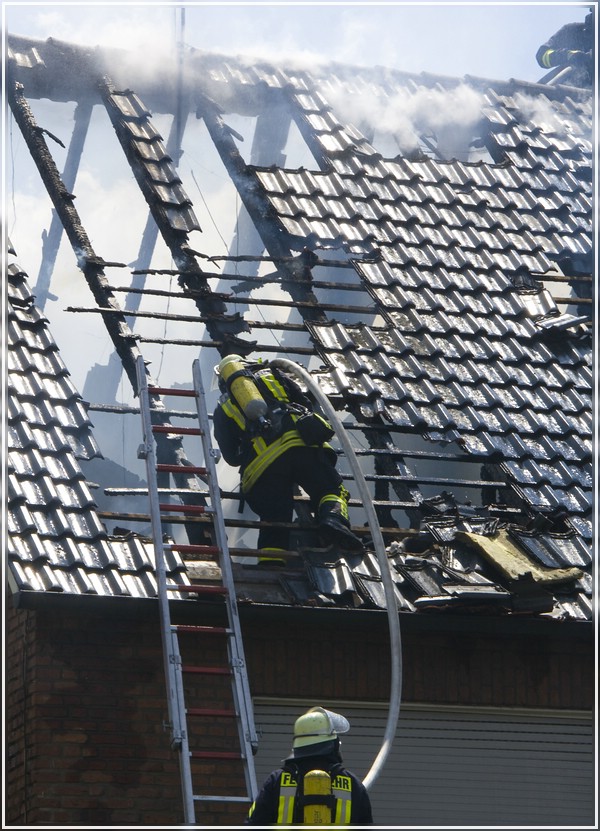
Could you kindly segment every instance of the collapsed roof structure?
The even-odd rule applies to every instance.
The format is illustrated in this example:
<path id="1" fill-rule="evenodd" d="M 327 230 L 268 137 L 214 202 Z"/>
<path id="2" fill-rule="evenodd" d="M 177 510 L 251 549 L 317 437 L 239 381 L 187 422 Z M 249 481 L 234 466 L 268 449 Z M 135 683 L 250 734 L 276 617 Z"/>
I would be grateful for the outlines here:
<path id="1" fill-rule="evenodd" d="M 8 36 L 8 102 L 55 209 L 36 286 L 19 266 L 20 240 L 10 254 L 8 331 L 9 575 L 17 603 L 33 607 L 53 596 L 154 598 L 153 548 L 145 536 L 139 467 L 129 459 L 127 487 L 121 486 L 120 465 L 92 496 L 90 459 L 111 456 L 111 436 L 122 435 L 136 447 L 135 360 L 142 353 L 152 369 L 168 346 L 170 384 L 186 384 L 193 350 L 209 373 L 222 354 L 290 357 L 311 371 L 339 413 L 363 466 L 386 542 L 400 611 L 420 613 L 531 614 L 586 622 L 592 618 L 592 461 L 591 344 L 592 276 L 592 97 L 588 89 L 466 77 L 461 79 L 334 65 L 299 70 L 188 50 L 184 66 L 166 67 L 158 83 L 146 77 L 138 64 L 115 51 Z M 383 609 L 385 605 L 378 562 L 368 547 L 364 554 L 311 551 L 311 522 L 300 494 L 297 548 L 302 553 L 277 574 L 255 569 L 250 558 L 256 519 L 239 513 L 235 483 L 222 490 L 228 521 L 243 543 L 233 549 L 240 603 Z M 150 212 L 134 262 L 128 266 L 93 246 L 77 207 L 77 172 L 91 120 L 99 110 L 111 121 L 114 146 L 102 154 L 123 154 Z M 106 366 L 91 366 L 82 397 L 69 377 L 69 359 L 58 350 L 43 309 L 58 290 L 52 268 L 64 230 L 94 302 L 86 308 L 70 308 L 110 339 L 112 353 Z M 227 257 L 207 248 L 179 161 L 199 129 L 226 172 L 239 209 Z M 35 119 L 31 102 L 44 98 L 70 108 L 75 124 L 62 176 L 49 150 L 55 135 Z M 212 563 L 187 562 L 174 553 L 169 568 L 184 580 L 211 576 Z M 166 435 L 157 448 L 163 462 L 190 456 L 186 442 Z M 357 497 L 350 502 L 354 529 L 369 540 Z M 205 531 L 201 522 L 172 527 L 192 540 Z M 153 258 L 158 239 L 172 263 L 158 268 Z M 187 414 L 165 410 L 165 423 L 180 424 Z M 163 322 L 178 326 L 177 336 L 156 333 Z M 167 140 L 154 124 L 158 118 L 170 126 Z M 189 488 L 190 476 L 172 485 Z M 339 469 L 351 479 L 342 456 Z"/>

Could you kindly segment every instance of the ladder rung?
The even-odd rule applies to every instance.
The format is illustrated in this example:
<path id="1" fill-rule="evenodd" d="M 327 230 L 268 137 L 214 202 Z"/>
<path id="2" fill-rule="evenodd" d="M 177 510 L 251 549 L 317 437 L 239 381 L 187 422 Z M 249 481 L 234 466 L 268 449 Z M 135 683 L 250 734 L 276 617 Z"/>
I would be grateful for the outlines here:
<path id="1" fill-rule="evenodd" d="M 228 667 L 215 667 L 184 665 L 180 668 L 182 672 L 199 674 L 218 675 L 231 675 L 233 671 Z"/>
<path id="2" fill-rule="evenodd" d="M 192 473 L 202 475 L 209 473 L 206 468 L 201 466 L 189 466 L 177 464 L 172 464 L 160 463 L 156 465 L 156 469 L 158 472 L 181 473 L 186 473 L 184 474 Z"/>
<path id="3" fill-rule="evenodd" d="M 194 514 L 203 514 L 212 512 L 212 509 L 205 506 L 197 506 L 168 503 L 159 503 L 159 510 L 166 512 L 176 512 Z"/>
<path id="4" fill-rule="evenodd" d="M 176 632 L 201 634 L 216 635 L 229 635 L 233 632 L 225 627 L 217 627 L 196 625 L 184 624 L 171 624 L 171 630 Z"/>
<path id="5" fill-rule="evenodd" d="M 236 718 L 237 714 L 235 710 L 229 709 L 203 708 L 189 708 L 185 711 L 188 715 L 200 717 Z"/>
<path id="6" fill-rule="evenodd" d="M 240 759 L 244 758 L 242 754 L 231 751 L 191 751 L 189 755 L 193 758 L 204 759 L 224 759 L 222 760 Z"/>
<path id="7" fill-rule="evenodd" d="M 178 434 L 185 435 L 203 435 L 203 431 L 199 428 L 185 427 L 176 427 L 168 425 L 152 425 L 152 431 L 156 433 Z"/>
<path id="8" fill-rule="evenodd" d="M 193 801 L 198 801 L 230 802 L 239 802 L 248 804 L 252 803 L 252 799 L 246 796 L 231 796 L 209 795 L 193 795 Z"/>
<path id="9" fill-rule="evenodd" d="M 196 584 L 192 585 L 184 584 L 169 584 L 166 586 L 166 590 L 202 594 L 211 594 L 228 595 L 228 590 L 223 585 L 204 585 Z"/>
<path id="10" fill-rule="evenodd" d="M 195 390 L 185 389 L 178 389 L 149 386 L 148 387 L 148 392 L 152 394 L 163 395 L 170 395 L 184 397 L 195 397 L 196 395 Z"/>

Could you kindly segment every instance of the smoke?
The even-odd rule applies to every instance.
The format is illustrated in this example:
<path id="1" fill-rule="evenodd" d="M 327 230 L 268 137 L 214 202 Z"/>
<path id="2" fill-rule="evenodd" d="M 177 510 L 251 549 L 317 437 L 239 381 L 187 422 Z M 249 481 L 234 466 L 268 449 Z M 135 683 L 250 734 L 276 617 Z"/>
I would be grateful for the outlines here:
<path id="1" fill-rule="evenodd" d="M 524 117 L 547 133 L 554 133 L 560 136 L 565 136 L 573 131 L 573 125 L 561 117 L 558 111 L 553 108 L 550 102 L 547 98 L 540 96 L 536 98 L 518 92 L 514 97 L 516 102 Z"/>
<path id="2" fill-rule="evenodd" d="M 280 65 L 287 70 L 299 72 L 313 70 L 319 66 L 324 66 L 329 63 L 330 59 L 310 49 L 293 48 L 283 45 L 260 49 L 253 44 L 252 54 L 237 55 L 236 60 L 244 67 L 255 67 L 257 63 L 266 62 Z"/>
<path id="3" fill-rule="evenodd" d="M 148 4 L 141 6 L 122 4 L 112 7 L 108 4 L 96 6 L 86 5 L 82 8 L 74 8 L 67 13 L 59 7 L 43 6 L 36 7 L 33 3 L 28 20 L 28 34 L 33 30 L 38 29 L 57 39 L 81 45 L 109 47 L 140 52 L 146 49 L 146 63 L 155 64 L 155 58 L 160 60 L 160 54 L 149 59 L 148 49 L 154 50 L 160 47 L 161 42 L 168 45 L 174 30 L 174 7 Z M 37 8 L 53 9 L 39 12 Z M 15 33 L 26 34 L 14 28 Z"/>
<path id="4" fill-rule="evenodd" d="M 409 152 L 418 146 L 418 134 L 449 132 L 454 129 L 463 134 L 469 131 L 481 119 L 481 108 L 485 102 L 482 94 L 465 84 L 461 84 L 449 90 L 420 88 L 415 92 L 405 89 L 387 98 L 375 97 L 370 89 L 351 95 L 341 87 L 327 89 L 327 97 L 342 123 L 351 123 L 358 129 L 364 131 L 368 126 L 373 131 L 394 136 L 401 151 Z"/>

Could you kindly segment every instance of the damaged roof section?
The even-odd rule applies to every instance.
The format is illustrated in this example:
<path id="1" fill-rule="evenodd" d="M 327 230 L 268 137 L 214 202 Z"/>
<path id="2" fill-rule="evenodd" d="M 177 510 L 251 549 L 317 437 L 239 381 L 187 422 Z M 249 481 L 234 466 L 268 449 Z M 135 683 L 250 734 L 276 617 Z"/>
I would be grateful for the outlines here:
<path id="1" fill-rule="evenodd" d="M 579 554 L 571 547 L 575 532 L 529 531 L 487 516 L 464 515 L 451 497 L 446 493 L 446 515 L 431 518 L 422 529 L 390 544 L 387 550 L 399 610 L 409 612 L 487 615 L 532 614 L 562 619 L 588 620 L 592 610 L 592 585 L 588 561 L 578 567 L 558 564 L 576 562 Z M 377 558 L 372 551 L 350 554 L 306 552 L 301 569 L 282 569 L 277 573 L 255 575 L 257 571 L 241 565 L 235 566 L 240 603 L 360 609 L 386 609 L 386 601 Z"/>
<path id="2" fill-rule="evenodd" d="M 209 369 L 226 353 L 284 355 L 309 367 L 340 414 L 362 462 L 385 537 L 400 609 L 413 612 L 457 609 L 498 613 L 533 613 L 582 620 L 591 618 L 592 475 L 591 324 L 592 253 L 591 96 L 583 90 L 469 78 L 451 79 L 353 67 L 315 67 L 314 72 L 191 52 L 186 59 L 185 118 L 173 122 L 166 143 L 154 125 L 152 112 L 173 114 L 174 77 L 167 69 L 160 89 L 128 67 L 129 76 L 111 73 L 111 54 L 13 37 L 10 68 L 26 95 L 79 100 L 86 77 L 96 78 L 87 93 L 104 106 L 150 212 L 176 264 L 161 274 L 178 277 L 176 288 L 146 265 L 143 285 L 126 298 L 137 333 L 116 346 L 122 358 L 137 345 L 147 353 L 162 342 L 179 351 L 172 382 L 185 383 L 177 374 L 193 346 Z M 249 603 L 382 608 L 385 602 L 374 553 L 347 556 L 334 551 L 312 553 L 302 553 L 276 576 L 237 562 L 239 594 Z M 230 181 L 239 211 L 228 257 L 204 249 L 189 182 L 173 160 L 185 155 L 189 113 L 194 113 Z M 417 102 L 456 105 L 444 125 L 390 122 L 389 115 Z M 49 65 L 75 52 L 85 71 L 75 84 L 48 73 Z M 153 315 L 177 325 L 168 339 L 152 333 L 146 321 Z M 350 502 L 353 524 L 369 543 L 359 500 Z M 240 496 L 226 492 L 227 519 L 233 526 Z M 474 117 L 456 124 L 459 101 L 468 101 Z M 164 298 L 160 311 L 146 311 L 146 300 Z M 190 576 L 209 568 L 206 564 L 187 562 Z M 347 463 L 340 454 L 340 470 L 353 491 Z M 292 167 L 286 159 L 300 157 L 303 166 Z"/>

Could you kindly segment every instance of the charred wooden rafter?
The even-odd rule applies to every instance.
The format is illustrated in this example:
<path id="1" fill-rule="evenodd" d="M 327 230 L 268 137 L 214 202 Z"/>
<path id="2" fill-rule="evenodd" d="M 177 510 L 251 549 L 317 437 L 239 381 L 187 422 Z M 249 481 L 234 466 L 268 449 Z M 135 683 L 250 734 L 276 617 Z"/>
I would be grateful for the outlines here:
<path id="1" fill-rule="evenodd" d="M 98 305 L 105 310 L 103 317 L 105 325 L 133 388 L 136 389 L 135 372 L 135 361 L 139 353 L 136 346 L 134 336 L 129 327 L 122 309 L 114 298 L 113 293 L 104 273 L 105 263 L 94 251 L 74 204 L 74 197 L 65 186 L 42 133 L 39 129 L 25 96 L 23 85 L 11 78 L 9 73 L 7 96 L 11 110 L 18 125 L 75 254 L 77 262 Z"/>
<path id="2" fill-rule="evenodd" d="M 99 307 L 108 333 L 120 358 L 125 372 L 133 388 L 137 392 L 135 363 L 140 352 L 136 343 L 136 336 L 131 332 L 123 310 L 114 298 L 113 293 L 104 273 L 105 262 L 95 252 L 73 204 L 74 197 L 65 186 L 44 138 L 43 132 L 39 130 L 24 94 L 24 86 L 10 77 L 7 84 L 8 101 L 14 116 L 73 249 L 79 266 Z M 190 466 L 182 445 L 182 437 L 158 434 L 157 438 L 157 455 L 161 462 Z M 174 478 L 179 486 L 187 488 L 195 486 L 196 478 L 183 473 Z M 156 415 L 158 423 L 169 424 L 169 419 L 160 412 Z M 195 495 L 191 495 L 188 504 L 202 504 Z M 155 406 L 160 410 L 161 402 L 157 396 Z"/>
<path id="3" fill-rule="evenodd" d="M 213 142 L 241 198 L 281 276 L 281 286 L 294 301 L 314 304 L 313 308 L 304 309 L 303 318 L 315 322 L 324 322 L 327 318 L 319 308 L 318 301 L 312 290 L 312 267 L 318 263 L 318 257 L 306 247 L 297 258 L 292 256 L 292 240 L 282 227 L 267 199 L 254 170 L 246 165 L 234 142 L 231 131 L 224 122 L 218 105 L 206 95 L 198 94 L 196 116 L 203 119 Z"/>

